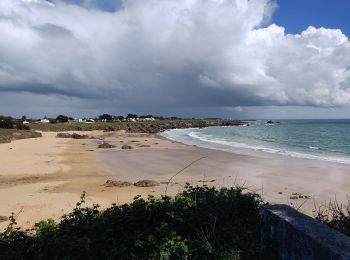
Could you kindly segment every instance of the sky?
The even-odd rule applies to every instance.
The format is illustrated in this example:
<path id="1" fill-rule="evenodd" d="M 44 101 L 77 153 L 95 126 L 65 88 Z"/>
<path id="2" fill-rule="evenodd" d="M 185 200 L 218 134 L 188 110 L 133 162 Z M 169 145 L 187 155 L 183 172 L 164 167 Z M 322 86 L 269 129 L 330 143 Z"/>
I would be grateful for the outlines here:
<path id="1" fill-rule="evenodd" d="M 294 1 L 286 0 L 278 0 L 278 6 L 279 6 L 273 16 L 273 22 L 286 28 L 286 32 L 296 34 L 302 31 L 310 25 L 318 28 L 323 27 L 334 29 L 341 29 L 343 33 L 349 37 L 350 35 L 350 21 L 349 17 L 350 5 L 350 1 L 346 0 L 292 0 Z"/>
<path id="2" fill-rule="evenodd" d="M 350 1 L 338 0 L 182 0 L 0 0 L 0 114 L 35 117 L 52 116 L 65 114 L 76 117 L 96 116 L 102 113 L 121 114 L 131 113 L 189 117 L 215 117 L 252 119 L 267 118 L 350 118 L 350 19 L 345 19 L 350 10 Z"/>

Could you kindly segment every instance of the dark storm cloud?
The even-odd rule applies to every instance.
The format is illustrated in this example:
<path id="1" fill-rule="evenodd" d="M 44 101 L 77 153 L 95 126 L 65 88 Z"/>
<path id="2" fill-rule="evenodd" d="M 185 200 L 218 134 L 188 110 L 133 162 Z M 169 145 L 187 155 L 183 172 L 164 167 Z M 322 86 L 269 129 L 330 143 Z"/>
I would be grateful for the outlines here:
<path id="1" fill-rule="evenodd" d="M 240 112 L 245 106 L 314 106 L 324 107 L 345 106 L 350 104 L 350 45 L 346 36 L 339 30 L 309 27 L 299 35 L 284 34 L 284 28 L 273 24 L 266 27 L 266 23 L 271 17 L 275 6 L 272 0 L 167 0 L 83 1 L 1 0 L 0 7 L 0 93 L 26 93 L 43 96 L 50 96 L 51 105 L 59 107 L 62 97 L 72 98 L 84 109 L 116 108 L 123 110 L 136 108 L 154 110 L 160 109 L 170 111 L 200 108 L 204 111 L 208 108 L 224 110 L 233 106 L 233 111 Z"/>

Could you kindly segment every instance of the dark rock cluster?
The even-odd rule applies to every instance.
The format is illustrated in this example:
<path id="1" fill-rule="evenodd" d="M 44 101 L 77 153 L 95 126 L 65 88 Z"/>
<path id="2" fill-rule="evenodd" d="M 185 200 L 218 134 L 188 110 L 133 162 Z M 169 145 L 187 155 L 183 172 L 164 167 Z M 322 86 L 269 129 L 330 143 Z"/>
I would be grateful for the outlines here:
<path id="1" fill-rule="evenodd" d="M 75 133 L 72 134 L 68 133 L 58 133 L 56 136 L 56 138 L 65 138 L 80 139 L 89 139 L 89 136 L 87 135 L 82 135 Z"/>

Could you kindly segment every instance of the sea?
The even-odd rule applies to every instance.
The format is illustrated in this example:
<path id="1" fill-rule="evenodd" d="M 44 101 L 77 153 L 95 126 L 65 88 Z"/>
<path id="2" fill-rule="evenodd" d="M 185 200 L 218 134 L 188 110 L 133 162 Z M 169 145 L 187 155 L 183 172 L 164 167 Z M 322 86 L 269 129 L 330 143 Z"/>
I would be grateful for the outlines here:
<path id="1" fill-rule="evenodd" d="M 276 120 L 271 123 L 266 120 L 258 120 L 246 121 L 246 124 L 239 126 L 219 126 L 203 128 L 174 129 L 163 132 L 162 135 L 167 138 L 178 142 L 207 148 L 237 152 L 238 150 L 247 152 L 251 151 L 278 154 L 287 156 L 340 163 L 350 164 L 350 120 Z"/>

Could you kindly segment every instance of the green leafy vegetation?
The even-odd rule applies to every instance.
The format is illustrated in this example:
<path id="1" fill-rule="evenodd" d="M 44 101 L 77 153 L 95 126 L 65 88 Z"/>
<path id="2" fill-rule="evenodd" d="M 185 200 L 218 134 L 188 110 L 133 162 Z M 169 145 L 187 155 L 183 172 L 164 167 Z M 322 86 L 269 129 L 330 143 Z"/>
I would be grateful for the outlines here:
<path id="1" fill-rule="evenodd" d="M 22 121 L 20 120 L 16 120 L 10 117 L 2 116 L 0 114 L 0 128 L 3 129 L 11 129 L 26 130 L 30 130 L 30 128 L 28 125 L 24 125 Z"/>
<path id="2" fill-rule="evenodd" d="M 112 121 L 113 120 L 113 116 L 108 114 L 104 114 L 100 115 L 98 119 L 101 120 Z"/>
<path id="3" fill-rule="evenodd" d="M 58 123 L 63 123 L 68 122 L 69 118 L 69 117 L 64 115 L 60 115 L 56 117 L 55 121 Z M 50 122 L 51 124 L 51 121 Z"/>
<path id="4" fill-rule="evenodd" d="M 22 120 L 17 120 L 10 117 L 2 116 L 0 114 L 0 143 L 8 143 L 14 140 L 41 137 L 41 133 L 39 133 L 34 131 L 30 131 L 29 132 L 30 128 L 27 124 L 23 124 Z"/>
<path id="5" fill-rule="evenodd" d="M 187 185 L 183 191 L 174 197 L 164 196 L 157 198 L 151 196 L 146 200 L 137 196 L 132 203 L 119 206 L 115 205 L 105 210 L 99 210 L 98 204 L 91 207 L 84 207 L 85 195 L 83 193 L 81 200 L 70 214 L 63 216 L 60 222 L 56 224 L 53 220 L 41 221 L 31 230 L 24 231 L 17 228 L 13 216 L 7 230 L 0 235 L 0 259 L 257 259 L 262 258 L 260 251 L 260 213 L 261 199 L 257 194 L 243 193 L 242 188 L 226 188 L 192 187 Z"/>
<path id="6" fill-rule="evenodd" d="M 8 129 L 12 129 L 15 128 L 15 123 L 13 119 L 9 117 L 1 116 L 0 117 L 0 128 Z"/>

